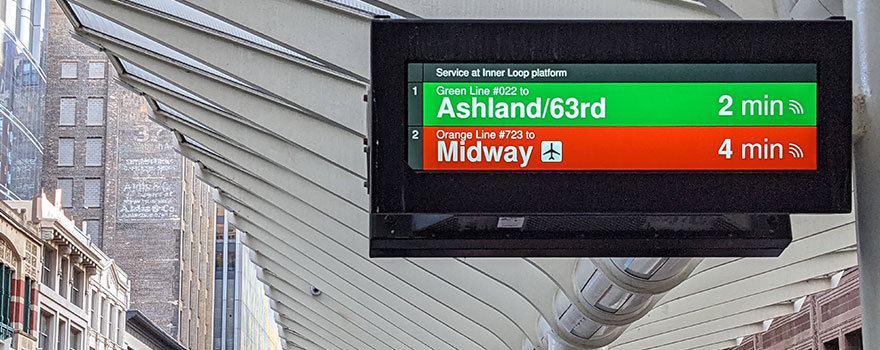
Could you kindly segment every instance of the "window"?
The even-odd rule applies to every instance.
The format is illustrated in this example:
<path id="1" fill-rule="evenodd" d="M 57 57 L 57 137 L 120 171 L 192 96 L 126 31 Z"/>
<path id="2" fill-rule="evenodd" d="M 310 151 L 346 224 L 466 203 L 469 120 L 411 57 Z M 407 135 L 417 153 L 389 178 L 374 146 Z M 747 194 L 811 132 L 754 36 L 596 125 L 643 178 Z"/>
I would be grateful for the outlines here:
<path id="1" fill-rule="evenodd" d="M 107 332 L 105 327 L 104 329 L 104 310 L 108 309 L 107 308 L 107 304 L 106 299 L 102 294 L 101 299 L 101 313 L 98 314 L 99 318 L 98 322 L 98 326 L 95 330 L 99 333 L 104 334 Z"/>
<path id="2" fill-rule="evenodd" d="M 74 138 L 59 138 L 58 147 L 58 166 L 73 166 L 74 152 Z"/>
<path id="3" fill-rule="evenodd" d="M 82 330 L 72 326 L 70 328 L 70 350 L 82 350 Z"/>
<path id="4" fill-rule="evenodd" d="M 108 334 L 108 338 L 112 340 L 116 338 L 116 334 L 117 328 L 116 329 L 117 318 L 117 314 L 115 305 L 111 305 L 110 308 L 109 313 L 110 313 L 109 317 Z"/>
<path id="5" fill-rule="evenodd" d="M 108 324 L 106 323 L 110 322 L 110 317 L 108 317 L 110 310 L 110 301 L 102 295 L 101 298 L 101 328 L 97 331 L 105 336 L 106 336 L 108 330 L 107 328 Z"/>
<path id="6" fill-rule="evenodd" d="M 102 164 L 103 138 L 87 138 L 86 145 L 85 166 L 101 166 Z"/>
<path id="7" fill-rule="evenodd" d="M 823 349 L 826 350 L 838 350 L 840 349 L 839 344 L 837 339 L 833 339 L 823 344 Z"/>
<path id="8" fill-rule="evenodd" d="M 31 327 L 31 306 L 32 302 L 31 298 L 32 292 L 32 286 L 33 284 L 31 278 L 25 278 L 24 294 L 23 319 L 23 324 L 22 328 L 24 333 L 30 333 Z"/>
<path id="9" fill-rule="evenodd" d="M 99 296 L 98 292 L 93 290 L 91 293 L 91 328 L 96 330 L 100 330 L 100 326 L 98 322 L 99 312 L 98 308 L 99 304 Z"/>
<path id="10" fill-rule="evenodd" d="M 69 261 L 66 257 L 62 257 L 60 261 L 60 279 L 58 283 L 59 285 L 59 293 L 62 297 L 67 298 L 68 294 L 69 280 Z"/>
<path id="11" fill-rule="evenodd" d="M 37 86 L 41 83 L 42 79 L 38 71 L 33 64 L 30 63 L 30 61 L 24 61 L 21 66 L 22 72 L 19 81 L 22 86 Z"/>
<path id="12" fill-rule="evenodd" d="M 67 336 L 69 331 L 67 326 L 67 322 L 61 318 L 58 325 L 58 350 L 67 350 Z"/>
<path id="13" fill-rule="evenodd" d="M 98 126 L 103 125 L 104 121 L 104 98 L 97 97 L 88 98 L 87 109 L 87 125 L 92 126 Z"/>
<path id="14" fill-rule="evenodd" d="M 77 79 L 77 61 L 61 61 L 61 79 Z"/>
<path id="15" fill-rule="evenodd" d="M 118 317 L 117 315 L 118 325 L 117 338 L 116 340 L 117 344 L 124 344 L 125 324 L 126 326 L 125 310 L 120 309 L 119 311 L 118 309 Z"/>
<path id="16" fill-rule="evenodd" d="M 17 26 L 16 25 L 18 16 L 17 11 L 18 7 L 15 0 L 6 0 L 5 10 L 6 12 L 4 21 L 7 27 L 13 33 L 17 35 L 16 30 Z"/>
<path id="17" fill-rule="evenodd" d="M 13 270 L 4 264 L 0 264 L 0 339 L 7 339 L 13 335 L 13 331 L 11 317 L 11 298 L 13 275 Z"/>
<path id="18" fill-rule="evenodd" d="M 50 328 L 53 324 L 52 319 L 52 315 L 47 313 L 41 313 L 40 317 L 39 328 L 39 338 L 38 349 L 43 350 L 47 350 L 50 348 L 50 344 L 52 344 L 51 337 L 51 328 Z"/>
<path id="19" fill-rule="evenodd" d="M 94 220 L 85 220 L 86 224 L 86 233 L 90 238 L 94 242 L 98 242 L 100 237 L 101 232 L 100 221 L 92 219 Z"/>
<path id="20" fill-rule="evenodd" d="M 26 50 L 30 51 L 31 38 L 33 33 L 32 18 L 32 14 L 33 0 L 20 1 L 20 13 L 18 34 L 21 42 L 24 46 Z"/>
<path id="21" fill-rule="evenodd" d="M 863 350 L 862 333 L 861 328 L 850 333 L 845 334 L 846 350 Z"/>
<path id="22" fill-rule="evenodd" d="M 222 247 L 222 243 L 217 243 L 216 245 L 215 262 L 215 275 L 220 276 L 222 276 L 223 272 L 223 266 L 224 260 Z"/>
<path id="23" fill-rule="evenodd" d="M 68 178 L 59 178 L 57 181 L 57 188 L 61 190 L 61 203 L 62 207 L 67 208 L 72 207 L 72 196 L 73 180 Z"/>
<path id="24" fill-rule="evenodd" d="M 42 284 L 54 290 L 55 272 L 55 250 L 47 245 L 43 246 L 42 273 Z"/>
<path id="25" fill-rule="evenodd" d="M 32 35 L 30 49 L 35 62 L 41 62 L 41 46 L 40 44 L 43 40 L 43 35 L 40 34 L 39 29 L 43 24 L 45 12 L 45 7 L 48 3 L 41 1 L 34 1 L 32 12 L 33 12 L 32 19 L 33 17 L 34 26 L 37 33 L 36 35 Z"/>
<path id="26" fill-rule="evenodd" d="M 101 61 L 90 61 L 89 66 L 88 75 L 89 79 L 103 79 L 105 76 L 105 62 Z"/>
<path id="27" fill-rule="evenodd" d="M 83 271 L 79 269 L 74 267 L 73 270 L 73 275 L 71 291 L 70 299 L 73 304 L 82 308 L 82 296 L 84 277 Z"/>
<path id="28" fill-rule="evenodd" d="M 227 267 L 228 271 L 232 272 L 235 270 L 236 262 L 236 253 L 234 247 L 235 243 L 230 243 L 227 252 L 228 256 L 227 257 Z"/>
<path id="29" fill-rule="evenodd" d="M 95 178 L 85 178 L 84 193 L 84 206 L 87 208 L 97 208 L 101 207 L 101 179 Z"/>
<path id="30" fill-rule="evenodd" d="M 75 125 L 76 105 L 76 98 L 70 97 L 64 97 L 60 99 L 59 118 L 59 125 L 64 126 L 71 126 Z"/>

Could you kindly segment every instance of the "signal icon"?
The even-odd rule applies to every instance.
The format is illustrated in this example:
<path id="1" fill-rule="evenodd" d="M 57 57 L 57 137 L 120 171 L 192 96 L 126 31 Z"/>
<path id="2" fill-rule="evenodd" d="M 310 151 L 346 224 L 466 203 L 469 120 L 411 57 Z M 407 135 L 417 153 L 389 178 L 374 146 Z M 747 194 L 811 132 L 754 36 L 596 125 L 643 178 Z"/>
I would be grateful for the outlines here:
<path id="1" fill-rule="evenodd" d="M 788 143 L 788 153 L 792 155 L 794 158 L 799 159 L 804 158 L 804 153 L 802 149 L 796 144 L 792 143 Z"/>
<path id="2" fill-rule="evenodd" d="M 794 100 L 789 100 L 788 103 L 788 108 L 793 114 L 798 115 L 803 115 L 804 113 L 804 109 L 800 103 L 798 101 Z"/>

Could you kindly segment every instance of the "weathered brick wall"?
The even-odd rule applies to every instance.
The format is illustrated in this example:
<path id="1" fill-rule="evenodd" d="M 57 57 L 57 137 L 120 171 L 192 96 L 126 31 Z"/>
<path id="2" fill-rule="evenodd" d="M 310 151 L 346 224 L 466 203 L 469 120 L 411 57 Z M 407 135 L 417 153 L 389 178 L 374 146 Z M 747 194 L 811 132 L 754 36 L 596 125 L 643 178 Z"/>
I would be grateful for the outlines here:
<path id="1" fill-rule="evenodd" d="M 107 123 L 106 166 L 104 232 L 104 249 L 129 274 L 132 286 L 131 307 L 139 310 L 157 325 L 173 336 L 177 335 L 179 322 L 178 313 L 179 286 L 181 282 L 181 276 L 175 272 L 180 269 L 180 217 L 182 190 L 182 158 L 173 149 L 173 134 L 150 120 L 144 98 L 114 83 L 110 88 Z"/>
<path id="2" fill-rule="evenodd" d="M 107 101 L 110 68 L 106 66 L 104 79 L 88 79 L 88 61 L 106 61 L 106 55 L 95 50 L 72 38 L 69 33 L 74 29 L 55 1 L 50 1 L 49 24 L 47 42 L 47 63 L 46 70 L 47 78 L 44 139 L 44 149 L 42 179 L 43 189 L 53 202 L 58 177 L 74 179 L 72 193 L 64 196 L 71 196 L 73 208 L 64 208 L 67 215 L 75 219 L 80 228 L 82 220 L 101 220 L 104 210 L 101 208 L 84 208 L 83 202 L 84 178 L 104 178 L 104 167 L 88 167 L 84 166 L 85 145 L 87 137 L 101 137 L 106 139 L 105 126 L 86 126 L 86 110 L 88 97 L 102 97 Z M 58 141 L 60 137 L 75 137 L 74 167 L 58 167 Z M 61 97 L 73 97 L 77 98 L 76 109 L 76 126 L 59 126 L 60 102 Z M 63 61 L 73 61 L 77 63 L 77 79 L 60 79 L 61 65 Z M 95 243 L 101 246 L 102 241 L 98 239 Z"/>

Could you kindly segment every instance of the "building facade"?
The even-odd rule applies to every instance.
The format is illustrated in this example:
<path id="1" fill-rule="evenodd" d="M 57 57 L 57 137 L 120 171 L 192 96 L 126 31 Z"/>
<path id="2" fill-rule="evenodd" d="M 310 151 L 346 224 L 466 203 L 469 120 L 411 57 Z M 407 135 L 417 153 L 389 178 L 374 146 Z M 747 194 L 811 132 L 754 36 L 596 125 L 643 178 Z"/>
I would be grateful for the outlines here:
<path id="1" fill-rule="evenodd" d="M 11 0 L 0 3 L 0 18 L 3 22 L 2 48 L 0 52 L 0 120 L 0 199 L 29 199 L 39 195 L 43 152 L 44 100 L 47 78 L 45 73 L 46 31 L 46 23 L 49 0 Z"/>
<path id="2" fill-rule="evenodd" d="M 76 220 L 79 228 L 82 222 L 87 223 L 86 232 L 94 243 L 103 248 L 102 221 L 104 214 L 103 198 L 105 174 L 104 157 L 106 134 L 106 118 L 110 83 L 106 59 L 102 54 L 71 38 L 57 4 L 53 1 L 50 8 L 47 56 L 47 74 L 49 82 L 46 89 L 45 148 L 43 163 L 42 182 L 48 196 L 54 201 L 54 189 L 62 189 L 63 193 L 61 204 L 68 216 Z"/>
<path id="3" fill-rule="evenodd" d="M 37 225 L 42 242 L 41 265 L 42 272 L 39 287 L 39 307 L 35 317 L 35 326 L 38 331 L 36 349 L 103 350 L 125 350 L 124 342 L 125 312 L 128 308 L 129 296 L 129 283 L 126 274 L 106 255 L 54 204 L 44 196 L 28 201 L 8 201 L 10 206 L 23 212 L 28 219 Z"/>
<path id="4" fill-rule="evenodd" d="M 371 165 L 364 159 L 364 146 L 377 147 L 368 130 L 371 65 L 370 30 L 374 15 L 410 18 L 636 18 L 714 20 L 721 18 L 778 19 L 799 18 L 808 4 L 818 8 L 823 17 L 841 15 L 842 9 L 812 1 L 747 2 L 713 1 L 567 0 L 559 1 L 458 1 L 443 7 L 429 1 L 376 0 L 382 11 L 366 8 L 364 1 L 321 1 L 231 0 L 170 2 L 138 1 L 58 1 L 66 7 L 77 34 L 90 42 L 107 48 L 110 59 L 120 63 L 120 80 L 181 113 L 163 121 L 181 137 L 180 151 L 204 165 L 200 176 L 220 189 L 217 200 L 237 214 L 236 226 L 248 234 L 245 244 L 251 247 L 281 314 L 284 339 L 290 347 L 335 347 L 346 342 L 353 348 L 491 348 L 530 349 L 573 339 L 568 325 L 595 330 L 619 324 L 623 318 L 599 312 L 595 297 L 607 294 L 591 287 L 582 295 L 582 281 L 597 281 L 603 289 L 611 272 L 617 280 L 633 275 L 603 259 L 602 275 L 589 268 L 595 259 L 371 259 L 368 252 L 370 198 L 363 185 Z M 646 305 L 641 321 L 623 330 L 609 348 L 617 350 L 666 349 L 727 349 L 738 345 L 735 340 L 760 330 L 760 322 L 792 308 L 788 303 L 826 288 L 829 277 L 858 264 L 853 215 L 792 215 L 792 243 L 779 259 L 705 259 L 683 283 L 665 293 L 664 305 Z M 855 102 L 871 100 L 870 64 L 862 63 L 853 78 Z M 855 10 L 848 5 L 846 14 L 854 14 L 857 38 L 875 38 L 877 21 L 862 21 L 875 12 Z M 552 305 L 558 300 L 591 315 L 559 319 Z M 876 62 L 871 40 L 854 42 L 855 49 Z M 683 42 L 714 39 L 698 33 L 677 33 Z M 309 293 L 309 285 L 324 291 L 318 298 Z M 320 317 L 294 317 L 294 310 Z M 857 0 L 872 10 L 876 2 Z"/>
<path id="5" fill-rule="evenodd" d="M 804 298 L 800 302 L 800 311 L 772 321 L 765 332 L 744 338 L 736 350 L 862 350 L 861 316 L 862 312 L 859 291 L 859 269 L 850 269 L 841 274 L 836 287 Z"/>
<path id="6" fill-rule="evenodd" d="M 48 76 L 45 130 L 46 148 L 43 166 L 43 185 L 50 197 L 58 189 L 62 189 L 62 205 L 78 227 L 84 227 L 90 239 L 127 272 L 131 281 L 131 307 L 140 311 L 158 326 L 190 349 L 207 349 L 211 347 L 213 319 L 214 206 L 210 188 L 194 176 L 195 164 L 186 160 L 174 149 L 175 135 L 152 121 L 145 99 L 120 83 L 105 54 L 71 36 L 72 27 L 55 1 L 50 8 L 47 60 Z"/>
<path id="7" fill-rule="evenodd" d="M 41 275 L 41 263 L 40 259 L 42 246 L 38 228 L 23 216 L 21 212 L 0 201 L 0 349 L 36 349 L 38 336 L 37 323 L 39 282 Z"/>
<path id="8" fill-rule="evenodd" d="M 183 196 L 181 204 L 180 236 L 179 279 L 180 293 L 178 297 L 179 315 L 177 332 L 168 332 L 177 335 L 179 341 L 190 350 L 212 349 L 214 281 L 214 221 L 215 205 L 212 194 L 213 189 L 196 177 L 197 164 L 184 158 Z M 159 127 L 158 124 L 150 124 L 154 127 Z M 142 233 L 133 232 L 134 236 Z M 155 272 L 161 275 L 164 271 Z M 168 143 L 169 148 L 174 143 Z"/>
<path id="9" fill-rule="evenodd" d="M 126 332 L 125 337 L 128 350 L 186 350 L 178 341 L 167 334 L 146 317 L 144 314 L 137 310 L 129 310 L 126 314 Z"/>
<path id="10" fill-rule="evenodd" d="M 240 243 L 241 233 L 231 223 L 232 214 L 228 212 L 221 206 L 217 206 L 216 219 L 216 244 L 214 312 L 214 350 L 264 349 L 271 350 L 281 349 L 281 340 L 275 311 L 271 307 L 271 302 L 265 290 L 265 285 L 258 279 L 259 267 L 251 261 L 252 255 L 247 247 Z"/>

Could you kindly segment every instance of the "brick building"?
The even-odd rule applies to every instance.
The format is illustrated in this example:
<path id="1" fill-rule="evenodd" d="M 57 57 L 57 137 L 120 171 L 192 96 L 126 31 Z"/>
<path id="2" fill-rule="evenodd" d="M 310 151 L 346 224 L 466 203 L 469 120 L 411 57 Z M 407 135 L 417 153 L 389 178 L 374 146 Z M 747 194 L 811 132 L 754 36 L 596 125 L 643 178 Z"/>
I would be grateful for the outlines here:
<path id="1" fill-rule="evenodd" d="M 23 216 L 22 212 L 0 201 L 0 348 L 7 348 L 13 344 L 19 349 L 31 350 L 37 348 L 37 337 L 38 333 L 36 317 L 38 310 L 39 298 L 38 294 L 42 267 L 40 258 L 43 245 L 39 235 L 39 229 Z"/>
<path id="2" fill-rule="evenodd" d="M 62 203 L 67 214 L 87 233 L 91 240 L 128 272 L 131 283 L 131 308 L 139 310 L 163 330 L 176 338 L 189 349 L 210 349 L 213 320 L 214 208 L 210 188 L 195 177 L 195 164 L 184 159 L 174 149 L 175 135 L 151 121 L 144 98 L 130 91 L 118 81 L 114 70 L 104 53 L 84 44 L 71 36 L 72 27 L 56 2 L 52 2 L 49 15 L 45 133 L 45 150 L 42 181 L 46 193 L 54 194 L 56 188 L 63 189 Z"/>
<path id="3" fill-rule="evenodd" d="M 735 350 L 862 350 L 861 333 L 861 308 L 859 292 L 859 277 L 857 269 L 852 269 L 843 273 L 836 287 L 807 297 L 795 304 L 801 304 L 799 312 L 773 320 L 766 331 L 743 339 Z"/>

